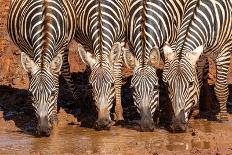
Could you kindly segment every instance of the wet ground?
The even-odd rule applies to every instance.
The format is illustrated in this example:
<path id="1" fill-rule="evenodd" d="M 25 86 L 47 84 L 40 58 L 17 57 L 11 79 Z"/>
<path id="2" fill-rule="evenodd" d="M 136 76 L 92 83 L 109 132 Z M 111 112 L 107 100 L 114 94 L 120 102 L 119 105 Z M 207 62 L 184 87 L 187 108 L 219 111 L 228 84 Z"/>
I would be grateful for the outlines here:
<path id="1" fill-rule="evenodd" d="M 1 129 L 0 136 L 0 154 L 7 154 L 62 154 L 66 153 L 71 154 L 141 154 L 191 154 L 232 154 L 232 139 L 231 141 L 232 134 L 231 130 L 232 126 L 232 118 L 230 122 L 224 123 L 220 123 L 203 120 L 191 120 L 190 124 L 191 126 L 186 133 L 172 134 L 163 129 L 157 129 L 151 133 L 145 133 L 139 132 L 133 129 L 121 127 L 114 127 L 109 131 L 97 131 L 93 129 L 81 127 L 78 125 L 68 125 L 69 121 L 59 125 L 54 129 L 53 134 L 49 137 L 38 138 L 32 135 L 27 134 L 18 128 L 8 127 L 4 129 Z M 10 123 L 9 121 L 4 124 Z"/>

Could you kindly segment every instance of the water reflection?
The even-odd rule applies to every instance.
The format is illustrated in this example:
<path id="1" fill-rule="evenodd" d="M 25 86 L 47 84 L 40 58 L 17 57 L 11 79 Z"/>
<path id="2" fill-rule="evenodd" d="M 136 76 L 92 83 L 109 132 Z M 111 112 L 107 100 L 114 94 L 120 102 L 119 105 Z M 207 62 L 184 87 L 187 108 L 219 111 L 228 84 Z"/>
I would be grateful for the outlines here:
<path id="1" fill-rule="evenodd" d="M 206 149 L 210 148 L 210 142 L 203 141 L 197 136 L 192 136 L 192 132 L 173 134 L 171 134 L 164 130 L 158 129 L 154 132 L 148 133 L 144 133 L 133 130 L 123 128 L 119 127 L 114 127 L 109 131 L 96 131 L 93 129 L 88 129 L 73 125 L 74 126 L 67 126 L 60 128 L 54 130 L 53 134 L 49 137 L 36 138 L 36 137 L 27 135 L 22 133 L 22 134 L 15 132 L 6 132 L 0 133 L 0 152 L 11 154 L 15 149 L 17 153 L 24 150 L 30 153 L 51 154 L 57 154 L 70 153 L 75 154 L 79 153 L 90 154 L 115 154 L 124 152 L 126 150 L 136 148 L 153 151 L 157 149 L 161 149 L 173 151 L 190 150 L 195 147 L 197 148 Z M 199 130 L 201 130 L 206 133 L 212 131 L 210 123 L 197 123 L 192 126 L 194 127 L 197 126 Z"/>

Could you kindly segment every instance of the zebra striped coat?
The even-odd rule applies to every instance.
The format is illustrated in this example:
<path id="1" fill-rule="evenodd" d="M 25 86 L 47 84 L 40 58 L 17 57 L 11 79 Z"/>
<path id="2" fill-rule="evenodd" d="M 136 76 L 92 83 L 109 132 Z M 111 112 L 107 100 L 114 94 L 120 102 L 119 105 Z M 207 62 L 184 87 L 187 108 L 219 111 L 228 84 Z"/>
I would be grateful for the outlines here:
<path id="1" fill-rule="evenodd" d="M 167 42 L 174 45 L 178 30 L 180 26 L 183 14 L 185 0 L 133 0 L 130 5 L 130 12 L 128 20 L 127 31 L 127 39 L 129 43 L 130 50 L 132 53 L 125 49 L 124 60 L 128 67 L 134 68 L 134 71 L 131 83 L 133 90 L 133 94 L 135 105 L 137 106 L 141 116 L 141 129 L 146 131 L 147 130 L 153 130 L 154 126 L 153 127 L 154 122 L 152 117 L 157 108 L 159 101 L 159 88 L 158 79 L 155 66 L 159 65 L 163 45 Z"/>
<path id="2" fill-rule="evenodd" d="M 217 77 L 215 87 L 215 93 L 220 105 L 220 114 L 218 118 L 222 120 L 226 119 L 226 106 L 228 95 L 228 89 L 227 78 L 230 59 L 230 55 L 232 47 L 232 2 L 229 0 L 189 0 L 186 4 L 184 19 L 179 33 L 177 39 L 177 45 L 174 52 L 168 45 L 166 48 L 165 54 L 168 60 L 168 65 L 166 79 L 168 83 L 170 95 L 169 95 L 177 115 L 182 113 L 180 117 L 182 124 L 187 123 L 190 111 L 193 105 L 197 103 L 199 98 L 199 85 L 196 70 L 196 63 L 201 55 L 210 57 L 215 61 L 217 72 Z"/>
<path id="3" fill-rule="evenodd" d="M 127 1 L 121 0 L 75 0 L 76 10 L 77 17 L 78 23 L 76 34 L 76 39 L 79 44 L 78 48 L 79 54 L 82 59 L 91 69 L 90 82 L 93 88 L 93 96 L 95 100 L 96 107 L 98 111 L 98 120 L 96 124 L 96 128 L 109 128 L 111 123 L 110 114 L 110 110 L 113 104 L 114 98 L 116 94 L 116 103 L 115 110 L 117 122 L 118 121 L 123 119 L 121 101 L 121 72 L 122 60 L 121 43 L 124 42 L 125 36 L 125 18 L 128 11 L 126 7 Z"/>
<path id="4" fill-rule="evenodd" d="M 11 4 L 8 20 L 8 31 L 13 41 L 20 49 L 22 51 L 21 56 L 21 61 L 24 68 L 29 73 L 30 80 L 29 91 L 31 95 L 32 103 L 35 109 L 36 115 L 38 119 L 38 126 L 37 128 L 39 133 L 44 133 L 49 136 L 52 123 L 56 120 L 58 89 L 58 78 L 62 65 L 69 63 L 67 62 L 63 63 L 63 59 L 67 61 L 67 47 L 72 38 L 73 38 L 76 27 L 76 18 L 74 6 L 69 0 L 13 0 Z M 63 56 L 66 49 L 66 57 Z"/>

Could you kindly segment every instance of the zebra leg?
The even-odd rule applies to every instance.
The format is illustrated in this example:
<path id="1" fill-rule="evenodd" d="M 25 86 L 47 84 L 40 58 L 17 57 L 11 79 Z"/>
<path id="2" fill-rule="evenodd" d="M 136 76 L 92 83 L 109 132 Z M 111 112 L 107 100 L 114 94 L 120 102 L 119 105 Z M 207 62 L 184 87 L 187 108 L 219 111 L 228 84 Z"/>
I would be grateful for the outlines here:
<path id="1" fill-rule="evenodd" d="M 204 80 L 208 78 L 207 75 L 208 77 L 208 70 L 209 72 L 208 68 L 209 70 L 208 65 L 208 60 L 205 56 L 201 56 L 198 62 L 197 63 L 197 73 L 199 84 L 200 89 L 203 85 L 204 84 Z"/>
<path id="2" fill-rule="evenodd" d="M 53 110 L 51 118 L 50 122 L 51 120 L 51 124 L 56 125 L 58 122 L 57 110 L 58 111 L 57 105 L 57 101 L 55 101 L 53 106 Z M 56 98 L 58 98 L 59 90 L 59 74 L 55 75 L 56 90 L 55 94 Z"/>
<path id="3" fill-rule="evenodd" d="M 211 98 L 208 97 L 209 92 L 208 81 L 209 64 L 207 57 L 203 56 L 202 55 L 197 64 L 197 73 L 198 77 L 200 94 L 200 98 L 198 104 L 199 109 L 199 113 L 201 113 L 201 111 L 204 111 L 211 110 L 211 105 L 212 101 Z"/>
<path id="4" fill-rule="evenodd" d="M 122 81 L 122 77 L 119 77 L 115 76 L 117 77 L 115 81 L 115 90 L 116 100 L 115 111 L 116 117 L 116 121 L 119 122 L 124 120 L 123 114 L 123 110 L 121 102 L 121 91 Z"/>
<path id="5" fill-rule="evenodd" d="M 115 110 L 116 118 L 116 122 L 121 123 L 119 122 L 124 120 L 123 114 L 123 110 L 121 102 L 121 95 L 122 79 L 122 75 L 121 71 L 122 67 L 122 52 L 120 55 L 120 59 L 115 62 L 114 67 L 115 84 L 115 91 L 116 99 Z"/>
<path id="6" fill-rule="evenodd" d="M 216 78 L 216 82 L 214 90 L 218 101 L 220 106 L 220 111 L 218 115 L 217 116 L 218 119 L 222 121 L 227 120 L 228 120 L 227 115 L 227 110 L 226 108 L 228 96 L 229 95 L 227 78 L 230 61 L 230 52 L 229 52 L 231 48 L 229 47 L 232 45 L 226 44 L 227 46 L 224 47 L 222 51 L 218 56 L 216 59 L 216 74 L 217 74 Z"/>
<path id="7" fill-rule="evenodd" d="M 68 56 L 69 50 L 70 49 L 66 48 L 63 55 L 63 63 L 61 71 L 62 75 L 63 76 L 65 80 L 68 85 L 69 89 L 72 93 L 74 99 L 77 104 L 79 101 L 79 94 L 80 94 L 76 86 L 77 85 L 75 85 L 70 72 L 70 66 L 68 60 Z"/>

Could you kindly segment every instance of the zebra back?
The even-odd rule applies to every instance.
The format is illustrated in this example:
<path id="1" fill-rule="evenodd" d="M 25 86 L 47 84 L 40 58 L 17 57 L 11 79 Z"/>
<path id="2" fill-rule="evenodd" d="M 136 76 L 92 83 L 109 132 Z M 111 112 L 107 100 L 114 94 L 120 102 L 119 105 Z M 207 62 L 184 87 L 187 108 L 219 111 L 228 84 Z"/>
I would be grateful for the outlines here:
<path id="1" fill-rule="evenodd" d="M 127 36 L 129 43 L 131 51 L 134 51 L 136 57 L 141 64 L 148 65 L 151 52 L 153 48 L 161 48 L 168 41 L 171 45 L 175 41 L 177 34 L 179 28 L 181 23 L 184 9 L 184 4 L 186 0 L 171 0 L 165 1 L 159 0 L 155 1 L 151 0 L 135 0 L 131 2 L 130 9 L 130 13 L 128 25 L 127 31 L 128 30 Z"/>
<path id="2" fill-rule="evenodd" d="M 178 34 L 176 50 L 177 53 L 181 53 L 185 54 L 192 51 L 201 45 L 203 45 L 211 50 L 216 50 L 222 47 L 226 41 L 231 39 L 232 33 L 231 27 L 232 23 L 231 19 L 232 13 L 231 8 L 231 0 L 219 0 L 215 1 L 211 0 L 195 0 L 191 1 L 189 0 L 186 4 L 186 8 L 183 23 L 180 29 L 180 34 Z"/>
<path id="3" fill-rule="evenodd" d="M 107 0 L 102 1 L 88 0 L 80 1 L 76 1 L 76 7 L 78 18 L 78 24 L 76 40 L 80 43 L 87 49 L 94 52 L 96 59 L 100 62 L 108 61 L 107 58 L 109 55 L 112 47 L 114 43 L 119 42 L 124 40 L 125 36 L 125 27 L 124 27 L 126 12 L 125 7 L 123 1 L 115 1 L 117 0 L 109 1 L 105 1 Z"/>
<path id="4" fill-rule="evenodd" d="M 41 62 L 39 63 L 45 62 L 50 63 L 53 57 L 57 55 L 58 53 L 63 51 L 64 47 L 70 42 L 74 35 L 75 27 L 76 26 L 75 21 L 75 12 L 73 6 L 74 5 L 67 0 L 58 1 L 56 0 L 49 1 L 43 0 L 36 1 L 24 0 L 18 1 L 12 1 L 8 21 L 8 31 L 14 43 L 19 46 L 21 50 L 29 55 L 33 58 L 36 63 Z"/>

